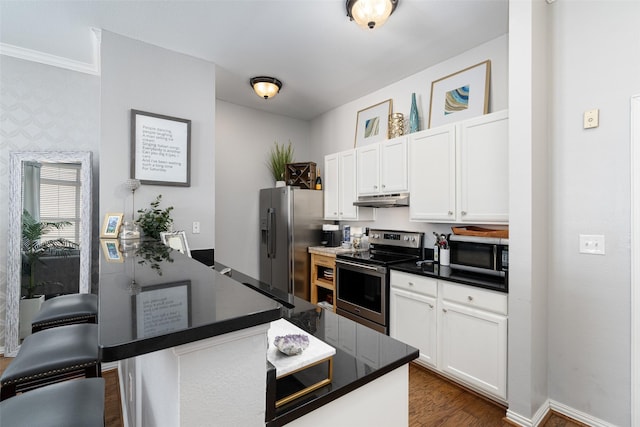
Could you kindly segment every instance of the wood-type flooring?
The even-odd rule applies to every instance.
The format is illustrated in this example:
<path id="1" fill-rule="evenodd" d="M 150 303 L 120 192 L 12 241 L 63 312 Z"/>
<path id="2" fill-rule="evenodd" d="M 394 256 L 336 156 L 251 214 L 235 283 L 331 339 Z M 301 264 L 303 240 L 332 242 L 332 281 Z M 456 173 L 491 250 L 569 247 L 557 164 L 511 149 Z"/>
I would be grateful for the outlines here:
<path id="1" fill-rule="evenodd" d="M 494 427 L 498 426 L 513 427 L 505 419 L 506 409 L 458 386 L 422 367 L 411 362 L 409 370 L 410 379 L 409 384 L 409 427 L 459 427 L 463 426 L 484 427 Z M 116 370 L 107 370 L 102 373 L 105 380 L 106 395 L 105 404 L 105 427 L 123 427 L 118 375 Z M 542 427 L 583 427 L 583 424 L 575 422 L 553 412 L 543 423 Z M 0 357 L 0 375 L 13 359 Z"/>

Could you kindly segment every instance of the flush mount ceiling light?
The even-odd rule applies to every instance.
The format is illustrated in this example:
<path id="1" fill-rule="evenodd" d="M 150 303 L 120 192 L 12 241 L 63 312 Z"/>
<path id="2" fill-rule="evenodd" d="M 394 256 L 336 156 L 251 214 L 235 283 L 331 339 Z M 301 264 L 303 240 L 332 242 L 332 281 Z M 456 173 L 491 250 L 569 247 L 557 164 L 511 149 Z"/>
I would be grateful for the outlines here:
<path id="1" fill-rule="evenodd" d="M 399 0 L 347 0 L 346 3 L 347 15 L 350 19 L 355 21 L 360 27 L 367 29 L 373 29 L 382 26 L 393 12 L 397 6 Z"/>
<path id="2" fill-rule="evenodd" d="M 271 98 L 277 94 L 282 87 L 282 82 L 274 77 L 258 76 L 260 77 L 254 77 L 250 79 L 250 83 L 254 90 L 256 94 L 262 98 L 267 99 Z"/>

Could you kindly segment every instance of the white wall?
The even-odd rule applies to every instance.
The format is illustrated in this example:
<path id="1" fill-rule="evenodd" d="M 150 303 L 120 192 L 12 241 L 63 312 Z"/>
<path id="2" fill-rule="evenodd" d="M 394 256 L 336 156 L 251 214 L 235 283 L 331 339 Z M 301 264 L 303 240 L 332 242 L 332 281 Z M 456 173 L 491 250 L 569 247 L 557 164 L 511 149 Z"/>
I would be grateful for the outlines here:
<path id="1" fill-rule="evenodd" d="M 132 206 L 131 193 L 124 186 L 125 180 L 130 177 L 130 110 L 134 109 L 191 120 L 191 187 L 144 185 L 135 193 L 135 209 L 146 208 L 158 194 L 162 194 L 161 209 L 172 205 L 173 230 L 186 230 L 190 249 L 212 248 L 215 240 L 215 175 L 213 169 L 215 161 L 215 64 L 157 47 L 103 30 L 102 39 L 102 73 L 101 112 L 102 116 L 101 147 L 100 213 L 101 217 L 107 212 L 125 212 L 126 216 L 131 215 Z M 193 220 L 201 222 L 201 234 L 191 234 Z"/>
<path id="2" fill-rule="evenodd" d="M 100 79 L 96 76 L 0 55 L 0 117 L 0 201 L 8 201 L 9 161 L 9 153 L 13 151 L 93 151 L 93 162 L 96 167 L 98 160 L 100 116 L 99 111 Z M 7 251 L 8 209 L 0 209 L 0 284 L 0 346 L 4 346 L 4 340 Z M 98 169 L 94 166 L 94 191 L 97 187 Z M 94 205 L 94 218 L 97 218 L 96 209 Z"/>
<path id="3" fill-rule="evenodd" d="M 217 185 L 215 191 L 216 207 L 216 227 L 215 257 L 217 261 L 253 277 L 259 277 L 259 189 L 273 187 L 275 183 L 266 165 L 269 153 L 275 142 L 287 145 L 290 140 L 294 151 L 294 162 L 315 162 L 320 166 L 322 159 L 310 155 L 309 122 L 280 116 L 218 100 L 216 110 L 216 156 L 215 171 Z"/>
<path id="4" fill-rule="evenodd" d="M 640 92 L 640 56 L 629 53 L 640 51 L 640 39 L 635 30 L 640 12 L 640 2 L 599 0 L 588 2 L 559 1 L 552 4 L 551 36 L 552 69 L 550 148 L 551 200 L 549 246 L 549 397 L 618 426 L 630 426 L 630 180 L 629 157 L 630 129 L 630 97 Z M 606 256 L 578 254 L 578 236 L 582 234 L 604 234 L 606 241 Z M 600 108 L 600 127 L 588 130 L 582 128 L 583 111 Z"/>

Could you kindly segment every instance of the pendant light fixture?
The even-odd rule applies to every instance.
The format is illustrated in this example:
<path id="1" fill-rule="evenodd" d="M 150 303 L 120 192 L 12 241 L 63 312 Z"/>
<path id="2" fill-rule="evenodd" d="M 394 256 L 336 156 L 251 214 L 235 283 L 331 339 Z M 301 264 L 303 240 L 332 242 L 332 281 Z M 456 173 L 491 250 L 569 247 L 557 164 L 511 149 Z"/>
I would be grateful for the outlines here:
<path id="1" fill-rule="evenodd" d="M 277 94 L 282 87 L 282 82 L 276 78 L 273 77 L 261 76 L 250 78 L 250 84 L 257 95 L 262 98 L 267 99 L 271 98 Z"/>
<path id="2" fill-rule="evenodd" d="M 347 16 L 361 27 L 365 29 L 373 29 L 382 26 L 393 12 L 397 6 L 399 0 L 347 0 L 346 2 Z"/>

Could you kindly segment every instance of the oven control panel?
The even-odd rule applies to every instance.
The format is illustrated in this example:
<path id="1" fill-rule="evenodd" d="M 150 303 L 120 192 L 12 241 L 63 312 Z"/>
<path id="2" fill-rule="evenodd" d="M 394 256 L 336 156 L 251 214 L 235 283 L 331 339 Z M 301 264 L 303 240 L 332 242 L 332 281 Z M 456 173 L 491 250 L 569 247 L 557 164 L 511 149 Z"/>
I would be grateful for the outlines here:
<path id="1" fill-rule="evenodd" d="M 423 243 L 424 233 L 417 232 L 371 229 L 369 235 L 369 240 L 371 244 L 394 246 L 418 249 L 422 248 Z"/>

